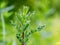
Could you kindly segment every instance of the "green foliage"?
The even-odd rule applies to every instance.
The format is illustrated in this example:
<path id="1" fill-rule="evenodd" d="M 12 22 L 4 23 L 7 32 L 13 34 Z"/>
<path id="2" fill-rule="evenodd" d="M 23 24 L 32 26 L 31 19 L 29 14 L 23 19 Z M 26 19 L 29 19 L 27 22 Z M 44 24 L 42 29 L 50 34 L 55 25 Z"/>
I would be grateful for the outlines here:
<path id="1" fill-rule="evenodd" d="M 30 19 L 31 21 L 30 17 L 32 17 L 30 15 L 34 16 L 31 14 L 33 13 L 28 12 L 29 8 L 28 6 L 23 6 L 22 9 L 19 9 L 19 12 L 16 13 L 16 19 L 19 19 L 17 20 L 19 21 L 15 20 L 17 23 L 18 24 L 19 22 L 19 25 L 16 25 L 18 32 L 16 36 L 21 43 L 23 40 L 22 34 L 24 31 L 24 41 L 25 43 L 23 44 L 26 44 L 29 38 L 29 34 L 30 35 L 35 32 L 39 31 L 45 26 L 38 27 L 37 29 L 33 29 L 35 30 L 30 29 L 30 31 L 29 33 L 28 31 L 29 29 L 27 29 L 32 27 L 30 27 L 30 21 L 31 23 Z M 30 13 L 30 14 L 29 15 L 29 13 Z M 28 33 L 28 34 L 27 35 L 27 33 Z"/>
<path id="2" fill-rule="evenodd" d="M 59 17 L 60 11 L 60 4 L 59 6 L 60 2 L 59 0 L 0 0 L 0 15 L 1 13 L 0 18 L 0 44 L 2 45 L 6 44 L 4 45 L 23 45 L 23 43 L 26 45 L 52 45 L 54 39 L 58 41 L 57 39 L 60 39 L 57 37 L 60 37 L 56 35 L 58 35 L 58 33 L 56 34 L 54 33 L 59 32 L 58 29 L 59 28 L 60 30 L 59 22 L 58 24 L 59 20 L 57 19 L 60 19 L 60 15 Z M 59 44 L 55 44 L 57 45 Z M 44 25 L 45 24 L 47 25 Z M 50 32 L 52 33 L 49 33 Z M 54 44 L 53 45 L 56 45 Z"/>

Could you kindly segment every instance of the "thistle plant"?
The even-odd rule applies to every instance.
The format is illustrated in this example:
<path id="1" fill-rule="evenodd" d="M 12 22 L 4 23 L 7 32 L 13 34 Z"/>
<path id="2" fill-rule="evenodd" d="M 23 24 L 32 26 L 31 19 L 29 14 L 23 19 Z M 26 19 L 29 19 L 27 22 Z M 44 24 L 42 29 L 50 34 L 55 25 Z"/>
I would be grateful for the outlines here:
<path id="1" fill-rule="evenodd" d="M 23 6 L 23 7 L 19 9 L 19 11 L 15 13 L 16 17 L 15 18 L 16 20 L 15 21 L 16 25 L 15 26 L 17 30 L 17 32 L 16 36 L 18 40 L 23 44 L 21 45 L 26 45 L 30 37 L 30 35 L 34 33 L 34 32 L 41 31 L 42 28 L 43 30 L 44 25 L 42 26 L 40 26 L 33 30 L 33 28 L 32 30 L 30 24 L 31 26 L 31 18 L 30 20 L 31 16 L 35 15 L 35 11 L 31 11 L 33 12 L 29 11 L 29 7 L 27 6 Z"/>

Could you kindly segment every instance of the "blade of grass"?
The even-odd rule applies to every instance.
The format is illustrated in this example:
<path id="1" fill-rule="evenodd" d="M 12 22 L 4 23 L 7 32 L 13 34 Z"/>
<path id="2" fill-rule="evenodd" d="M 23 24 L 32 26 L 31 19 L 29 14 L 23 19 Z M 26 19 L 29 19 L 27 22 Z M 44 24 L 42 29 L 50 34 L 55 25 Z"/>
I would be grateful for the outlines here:
<path id="1" fill-rule="evenodd" d="M 3 37 L 3 41 L 5 41 L 5 23 L 4 18 L 2 13 L 1 12 L 1 17 L 2 25 Z"/>
<path id="2" fill-rule="evenodd" d="M 14 5 L 11 5 L 11 6 L 1 9 L 0 8 L 0 13 L 4 13 L 4 12 L 12 10 L 14 7 Z"/>

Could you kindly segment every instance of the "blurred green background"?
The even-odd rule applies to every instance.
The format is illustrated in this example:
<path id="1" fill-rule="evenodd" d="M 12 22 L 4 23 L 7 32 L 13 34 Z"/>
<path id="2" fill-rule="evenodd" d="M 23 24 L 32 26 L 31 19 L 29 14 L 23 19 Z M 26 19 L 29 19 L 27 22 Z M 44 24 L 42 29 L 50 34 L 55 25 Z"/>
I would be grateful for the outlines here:
<path id="1" fill-rule="evenodd" d="M 17 28 L 15 27 L 20 25 L 19 20 L 17 20 L 16 16 L 19 14 L 17 13 L 21 14 L 23 10 L 25 16 L 26 16 L 26 13 L 32 12 L 29 14 L 31 15 L 30 20 L 31 20 L 30 27 L 29 29 L 28 27 L 28 32 L 29 32 L 31 27 L 31 29 L 35 30 L 38 26 L 45 25 L 45 27 L 40 31 L 36 32 L 32 34 L 31 35 L 31 36 L 28 41 L 27 44 L 28 45 L 60 45 L 60 0 L 0 0 L 0 45 L 21 45 L 21 41 L 20 43 L 19 41 L 16 37 L 16 35 L 18 32 L 19 34 L 18 29 L 15 29 Z M 25 11 L 21 8 L 26 8 Z M 30 14 L 32 13 L 33 11 L 33 14 Z"/>

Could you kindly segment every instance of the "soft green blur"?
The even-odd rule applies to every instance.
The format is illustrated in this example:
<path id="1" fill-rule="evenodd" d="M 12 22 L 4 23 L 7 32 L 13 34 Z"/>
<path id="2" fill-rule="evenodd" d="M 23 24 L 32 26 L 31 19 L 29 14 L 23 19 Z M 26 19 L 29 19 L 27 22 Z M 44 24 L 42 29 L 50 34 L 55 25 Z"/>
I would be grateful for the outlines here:
<path id="1" fill-rule="evenodd" d="M 28 28 L 29 32 L 28 30 L 29 33 L 31 27 L 31 29 L 35 30 L 38 26 L 45 25 L 45 26 L 41 31 L 33 33 L 32 35 L 31 33 L 31 36 L 28 41 L 27 44 L 28 45 L 60 45 L 60 0 L 0 0 L 0 45 L 21 45 L 21 41 L 20 43 L 19 41 L 16 37 L 16 33 L 18 33 L 18 30 L 14 27 L 17 27 L 14 25 L 20 25 L 19 21 L 16 19 L 17 14 L 15 13 L 20 12 L 20 13 L 22 12 L 18 10 L 22 9 L 22 7 L 26 6 L 26 8 L 28 7 L 29 8 L 24 10 L 27 10 L 25 11 L 24 11 L 24 15 L 26 15 L 26 13 L 31 12 L 33 12 L 33 14 L 31 14 L 31 18 L 30 19 L 31 21 L 30 28 Z M 18 23 L 15 23 L 16 22 Z"/>

